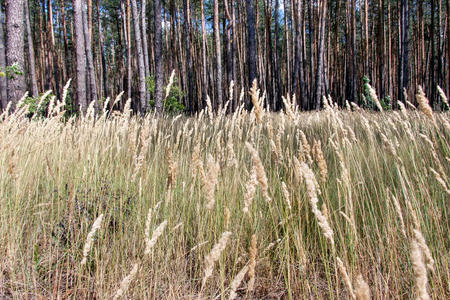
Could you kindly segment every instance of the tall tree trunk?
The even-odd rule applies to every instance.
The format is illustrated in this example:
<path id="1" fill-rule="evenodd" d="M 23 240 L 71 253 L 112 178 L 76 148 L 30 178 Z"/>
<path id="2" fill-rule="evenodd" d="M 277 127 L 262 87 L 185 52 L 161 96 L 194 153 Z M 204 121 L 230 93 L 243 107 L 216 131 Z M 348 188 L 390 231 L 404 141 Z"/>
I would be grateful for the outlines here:
<path id="1" fill-rule="evenodd" d="M 394 78 L 392 72 L 392 44 L 391 17 L 391 3 L 389 0 L 387 4 L 388 5 L 387 10 L 388 8 L 388 36 L 387 40 L 388 44 L 388 72 L 387 70 L 388 78 L 387 82 L 388 86 L 388 95 L 392 102 L 393 98 L 393 92 L 392 87 L 393 85 L 392 78 Z"/>
<path id="2" fill-rule="evenodd" d="M 2 5 L 0 5 L 0 71 L 5 71 L 6 65 L 5 40 L 4 37 L 3 22 L 3 18 Z M 6 109 L 8 101 L 6 76 L 0 76 L 0 101 L 1 107 L 2 109 Z"/>
<path id="3" fill-rule="evenodd" d="M 132 13 L 134 28 L 136 47 L 136 51 L 138 63 L 139 81 L 139 90 L 140 110 L 142 114 L 145 114 L 147 110 L 147 103 L 148 105 L 145 77 L 145 67 L 143 49 L 141 36 L 141 29 L 139 19 L 139 15 L 136 0 L 131 0 Z"/>
<path id="4" fill-rule="evenodd" d="M 279 17 L 279 0 L 275 0 L 275 9 L 274 13 L 275 29 L 275 41 L 274 45 L 275 49 L 275 58 L 274 79 L 275 85 L 274 102 L 273 109 L 277 111 L 281 106 L 282 85 L 280 73 L 280 43 L 279 39 L 280 34 Z"/>
<path id="5" fill-rule="evenodd" d="M 324 79 L 323 69 L 324 51 L 325 29 L 326 24 L 327 6 L 327 0 L 323 0 L 322 3 L 320 20 L 319 39 L 318 44 L 317 67 L 316 75 L 315 104 L 315 109 L 317 110 L 320 108 L 321 98 L 324 94 L 325 90 L 324 85 L 325 80 Z"/>
<path id="6" fill-rule="evenodd" d="M 81 107 L 81 111 L 84 115 L 87 109 L 86 84 L 86 54 L 84 36 L 83 23 L 82 0 L 74 0 L 73 7 L 74 13 L 75 41 L 76 57 L 76 61 L 77 95 L 77 99 L 78 103 Z"/>
<path id="7" fill-rule="evenodd" d="M 304 69 L 303 41 L 303 0 L 298 0 L 297 5 L 295 12 L 293 7 L 293 13 L 296 13 L 297 17 L 296 29 L 295 34 L 296 34 L 295 55 L 294 80 L 293 78 L 293 92 L 297 94 L 297 81 L 298 83 L 298 94 L 299 100 L 303 109 L 307 109 L 308 101 L 306 94 L 305 88 Z"/>
<path id="8" fill-rule="evenodd" d="M 141 14 L 142 32 L 143 53 L 144 54 L 145 74 L 146 78 L 147 77 L 149 76 L 151 72 L 150 73 L 149 55 L 148 50 L 147 29 L 147 20 L 146 15 L 147 11 L 146 0 L 142 0 Z M 153 4 L 156 5 L 156 2 Z"/>
<path id="9" fill-rule="evenodd" d="M 6 53 L 7 65 L 10 66 L 16 63 L 21 72 L 24 70 L 24 15 L 24 0 L 16 0 L 14 1 L 7 1 L 6 6 L 6 32 L 7 30 L 6 39 Z M 20 98 L 25 94 L 25 81 L 23 75 L 16 75 L 12 78 L 8 79 L 8 97 L 9 101 L 12 101 L 12 109 L 15 109 L 15 105 Z"/>
<path id="10" fill-rule="evenodd" d="M 219 4 L 218 0 L 214 0 L 214 29 L 216 57 L 216 81 L 217 99 L 216 104 L 219 109 L 223 106 L 222 98 L 223 93 L 222 86 L 222 62 L 221 51 L 220 36 L 219 13 Z"/>
<path id="11" fill-rule="evenodd" d="M 364 68 L 364 72 L 368 72 L 369 66 L 369 28 L 368 21 L 369 5 L 368 0 L 364 0 L 364 37 L 365 35 L 364 42 L 364 48 L 365 52 L 364 57 L 365 55 Z M 364 74 L 367 75 L 369 74 Z"/>
<path id="12" fill-rule="evenodd" d="M 94 100 L 94 106 L 96 113 L 98 110 L 97 92 L 96 75 L 94 65 L 92 49 L 92 45 L 90 33 L 92 30 L 88 27 L 90 23 L 88 19 L 88 7 L 85 5 L 83 5 L 82 18 L 83 16 L 83 29 L 84 35 L 85 47 L 87 62 L 88 88 L 89 87 L 88 91 L 89 95 L 89 105 Z"/>
<path id="13" fill-rule="evenodd" d="M 25 10 L 25 19 L 27 35 L 28 49 L 29 62 L 30 68 L 30 76 L 32 95 L 34 97 L 38 97 L 38 91 L 36 75 L 34 50 L 31 29 L 29 14 L 28 0 L 24 0 Z"/>
<path id="14" fill-rule="evenodd" d="M 436 33 L 435 35 L 436 20 L 436 8 L 435 1 L 437 0 L 431 0 L 431 29 L 430 38 L 431 58 L 429 71 L 430 73 L 430 84 L 429 89 L 431 106 L 433 107 L 435 99 L 436 78 L 435 75 L 435 62 L 436 58 L 435 45 Z"/>
<path id="15" fill-rule="evenodd" d="M 385 45 L 384 26 L 385 28 L 384 19 L 384 13 L 383 0 L 379 0 L 378 11 L 379 15 L 378 38 L 379 38 L 378 43 L 379 49 L 378 47 L 379 61 L 379 69 L 378 73 L 379 77 L 379 84 L 380 88 L 379 93 L 380 98 L 383 99 L 385 98 L 385 62 L 384 64 L 385 57 L 385 53 L 384 48 L 385 50 Z"/>
<path id="16" fill-rule="evenodd" d="M 133 98 L 132 97 L 132 72 L 131 49 L 131 9 L 130 0 L 126 0 L 127 2 L 126 6 L 125 8 L 124 3 L 122 0 L 121 3 L 124 16 L 124 31 L 127 50 L 127 94 L 129 99 Z"/>
<path id="17" fill-rule="evenodd" d="M 446 7 L 447 13 L 446 17 L 447 25 L 447 70 L 449 70 L 450 68 L 450 1 L 448 0 L 446 2 Z M 450 76 L 449 72 L 445 72 L 447 73 L 447 95 L 450 96 Z"/>
<path id="18" fill-rule="evenodd" d="M 248 84 L 251 88 L 253 81 L 257 78 L 256 70 L 257 66 L 256 65 L 256 55 L 257 57 L 256 48 L 256 38 L 255 17 L 254 4 L 254 0 L 246 0 L 247 8 L 247 36 L 248 34 L 247 40 L 248 62 Z"/>
<path id="19" fill-rule="evenodd" d="M 163 65 L 162 42 L 162 22 L 161 11 L 162 9 L 161 4 L 161 0 L 154 0 L 154 17 L 155 35 L 154 39 L 155 59 L 156 72 L 155 85 L 155 108 L 157 113 L 159 114 L 162 112 L 163 104 L 163 79 L 164 75 L 163 70 Z"/>
<path id="20" fill-rule="evenodd" d="M 193 64 L 191 52 L 190 24 L 190 5 L 189 0 L 183 0 L 184 21 L 184 25 L 185 45 L 186 54 L 185 65 L 186 73 L 187 91 L 186 90 L 187 98 L 187 106 L 189 111 L 195 111 L 194 102 L 194 97 L 195 93 L 194 88 Z"/>
<path id="21" fill-rule="evenodd" d="M 401 50 L 399 54 L 400 61 L 399 68 L 400 66 L 399 78 L 399 82 L 398 99 L 402 99 L 404 103 L 406 99 L 403 95 L 403 89 L 406 89 L 408 92 L 408 69 L 409 71 L 408 62 L 408 47 L 409 31 L 408 8 L 408 0 L 401 0 L 400 6 L 401 10 L 401 36 L 400 40 L 401 46 L 400 48 Z"/>
<path id="22" fill-rule="evenodd" d="M 205 103 L 206 101 L 208 90 L 207 67 L 207 47 L 206 24 L 204 12 L 204 2 L 205 1 L 201 0 L 201 10 L 202 42 L 202 98 Z"/>
<path id="23" fill-rule="evenodd" d="M 98 26 L 99 36 L 99 49 L 101 57 L 101 67 L 102 73 L 101 75 L 103 79 L 102 80 L 103 97 L 106 98 L 108 97 L 108 93 L 107 89 L 108 83 L 108 75 L 107 77 L 108 71 L 106 61 L 104 46 L 103 31 L 102 24 L 101 13 L 99 5 L 99 1 L 97 1 Z"/>

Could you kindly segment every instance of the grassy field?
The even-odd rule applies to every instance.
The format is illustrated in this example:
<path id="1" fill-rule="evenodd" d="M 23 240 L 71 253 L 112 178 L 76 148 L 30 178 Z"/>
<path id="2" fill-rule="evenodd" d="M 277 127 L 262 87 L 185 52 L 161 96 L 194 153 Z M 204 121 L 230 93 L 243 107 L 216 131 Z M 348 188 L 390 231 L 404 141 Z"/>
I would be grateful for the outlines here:
<path id="1" fill-rule="evenodd" d="M 450 297 L 449 240 L 450 136 L 449 113 L 432 113 L 422 100 L 420 110 L 412 107 L 392 112 L 367 112 L 355 106 L 340 110 L 329 103 L 322 112 L 300 113 L 286 100 L 284 113 L 270 114 L 257 105 L 262 101 L 254 89 L 252 98 L 256 105 L 252 113 L 241 109 L 231 115 L 207 110 L 194 117 L 131 117 L 127 108 L 123 113 L 103 111 L 94 119 L 92 107 L 86 117 L 61 122 L 61 103 L 50 104 L 49 118 L 31 120 L 25 116 L 26 106 L 11 115 L 4 113 L 0 125 L 0 298 L 29 299 L 324 299 L 442 299 Z"/>

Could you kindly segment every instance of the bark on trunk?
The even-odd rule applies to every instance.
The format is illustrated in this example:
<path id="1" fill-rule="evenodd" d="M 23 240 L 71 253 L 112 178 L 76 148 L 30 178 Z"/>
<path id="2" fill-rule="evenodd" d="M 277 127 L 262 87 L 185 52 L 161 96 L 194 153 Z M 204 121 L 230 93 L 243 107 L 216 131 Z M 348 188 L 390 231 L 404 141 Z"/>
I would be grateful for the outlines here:
<path id="1" fill-rule="evenodd" d="M 216 83 L 217 97 L 216 104 L 219 109 L 223 106 L 222 98 L 223 93 L 222 88 L 222 67 L 221 46 L 220 41 L 219 8 L 219 4 L 218 0 L 214 0 L 214 30 L 216 53 Z"/>
<path id="2" fill-rule="evenodd" d="M 0 71 L 5 71 L 6 65 L 5 40 L 4 37 L 3 22 L 3 18 L 2 7 L 0 4 Z M 1 78 L 0 76 L 0 101 L 1 107 L 2 109 L 6 109 L 8 101 L 6 76 L 2 76 Z"/>
<path id="3" fill-rule="evenodd" d="M 38 91 L 36 75 L 35 63 L 35 59 L 33 43 L 29 14 L 29 11 L 28 0 L 24 0 L 25 10 L 25 17 L 27 36 L 28 51 L 30 70 L 30 76 L 32 95 L 33 97 L 37 97 L 39 96 Z"/>
<path id="4" fill-rule="evenodd" d="M 93 58 L 91 38 L 90 33 L 92 29 L 88 28 L 90 23 L 88 19 L 88 9 L 86 5 L 83 5 L 82 18 L 83 16 L 83 31 L 84 35 L 85 47 L 87 62 L 88 88 L 89 86 L 89 104 L 94 100 L 94 107 L 96 112 L 98 111 L 97 90 L 96 77 Z"/>
<path id="5" fill-rule="evenodd" d="M 24 72 L 24 0 L 6 1 L 6 54 L 7 66 L 10 66 L 16 63 L 20 71 Z M 24 75 L 15 75 L 14 77 L 8 79 L 8 97 L 9 101 L 12 101 L 12 108 L 14 111 L 16 102 L 25 94 L 25 84 Z"/>
<path id="6" fill-rule="evenodd" d="M 154 0 L 154 15 L 155 37 L 154 43 L 155 55 L 155 65 L 156 69 L 155 88 L 155 108 L 157 113 L 160 114 L 163 108 L 163 73 L 163 66 L 162 43 L 162 37 L 161 8 L 161 0 Z"/>
<path id="7" fill-rule="evenodd" d="M 142 114 L 145 114 L 147 110 L 147 97 L 145 77 L 145 67 L 143 49 L 141 35 L 141 29 L 139 19 L 139 15 L 136 0 L 131 0 L 132 12 L 134 28 L 136 47 L 136 51 L 138 63 L 139 79 L 139 92 L 140 110 Z"/>
<path id="8" fill-rule="evenodd" d="M 255 21 L 254 0 L 246 0 L 247 8 L 247 32 L 248 36 L 247 40 L 248 62 L 248 86 L 250 87 L 257 76 L 256 71 L 256 40 L 255 38 L 256 34 Z"/>
<path id="9" fill-rule="evenodd" d="M 401 0 L 400 9 L 401 7 L 401 36 L 400 41 L 401 45 L 400 50 L 401 50 L 399 54 L 400 61 L 399 68 L 400 66 L 399 78 L 399 82 L 398 99 L 402 99 L 403 103 L 406 100 L 403 94 L 403 89 L 407 89 L 405 90 L 408 91 L 408 40 L 409 36 L 408 31 L 409 31 L 408 8 L 408 0 Z"/>
<path id="10" fill-rule="evenodd" d="M 87 108 L 86 85 L 86 55 L 85 46 L 83 25 L 82 8 L 82 0 L 74 0 L 73 6 L 74 12 L 75 41 L 76 55 L 77 61 L 76 59 L 77 87 L 77 99 L 80 106 L 83 114 L 86 112 Z"/>
<path id="11" fill-rule="evenodd" d="M 320 20 L 319 39 L 317 61 L 316 81 L 315 98 L 315 109 L 317 110 L 320 108 L 321 98 L 324 94 L 325 90 L 324 89 L 324 76 L 323 67 L 324 53 L 323 55 L 324 50 L 325 28 L 326 24 L 327 4 L 327 0 L 322 0 L 322 6 Z"/>

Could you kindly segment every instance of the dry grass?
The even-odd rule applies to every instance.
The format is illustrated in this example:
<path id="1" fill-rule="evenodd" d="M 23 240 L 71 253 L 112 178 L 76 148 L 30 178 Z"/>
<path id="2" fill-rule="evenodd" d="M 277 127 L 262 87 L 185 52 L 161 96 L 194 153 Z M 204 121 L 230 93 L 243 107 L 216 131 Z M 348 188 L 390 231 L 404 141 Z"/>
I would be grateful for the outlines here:
<path id="1" fill-rule="evenodd" d="M 258 89 L 254 86 L 252 94 L 257 111 L 246 112 L 242 108 L 232 115 L 201 113 L 194 117 L 130 117 L 129 108 L 122 113 L 103 111 L 102 115 L 62 121 L 61 102 L 57 102 L 46 120 L 30 120 L 25 117 L 26 108 L 1 116 L 0 131 L 0 268 L 0 298 L 57 298 L 88 299 L 113 297 L 135 299 L 271 299 L 275 298 L 298 299 L 367 299 L 450 298 L 448 198 L 450 150 L 449 146 L 448 113 L 437 114 L 428 110 L 425 95 L 418 95 L 422 111 L 403 108 L 401 112 L 370 113 L 352 104 L 353 111 L 336 109 L 330 98 L 324 112 L 299 113 L 288 97 L 284 102 L 286 113 L 272 114 L 264 110 Z"/>

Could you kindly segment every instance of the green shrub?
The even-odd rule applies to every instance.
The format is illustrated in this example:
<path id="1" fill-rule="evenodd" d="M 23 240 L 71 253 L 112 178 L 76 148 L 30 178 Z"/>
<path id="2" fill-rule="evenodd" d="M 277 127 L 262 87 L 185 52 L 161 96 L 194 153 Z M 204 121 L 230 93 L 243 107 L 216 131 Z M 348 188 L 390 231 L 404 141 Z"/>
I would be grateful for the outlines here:
<path id="1" fill-rule="evenodd" d="M 365 75 L 364 74 L 363 80 L 364 84 L 363 87 L 363 91 L 364 97 L 367 101 L 361 106 L 366 109 L 375 110 L 377 109 L 376 105 L 370 94 L 369 89 L 370 79 Z M 391 110 L 392 106 L 392 101 L 389 95 L 384 98 L 380 98 L 379 100 L 383 110 Z"/>
<path id="2" fill-rule="evenodd" d="M 20 69 L 18 64 L 16 63 L 12 64 L 14 65 L 9 66 L 8 65 L 4 71 L 0 68 L 0 77 L 14 78 L 16 75 L 19 76 L 23 75 L 23 73 Z"/>
<path id="3" fill-rule="evenodd" d="M 37 119 L 46 118 L 48 114 L 48 110 L 51 99 L 56 96 L 52 93 L 45 95 L 44 93 L 35 98 L 30 96 L 25 99 L 22 106 L 29 105 L 28 112 L 26 116 L 31 119 Z M 74 108 L 72 98 L 70 97 L 70 93 L 68 93 L 65 100 L 66 102 L 64 109 L 65 110 L 64 117 L 66 120 L 72 116 L 78 114 Z M 40 99 L 45 96 L 42 100 Z"/>
<path id="4" fill-rule="evenodd" d="M 168 96 L 167 98 L 163 100 L 163 108 L 165 112 L 172 113 L 179 113 L 184 111 L 185 107 L 181 101 L 184 96 L 184 93 L 178 83 L 178 79 L 175 77 Z M 150 76 L 146 79 L 148 90 L 149 92 L 154 95 L 156 87 L 155 80 L 155 76 Z M 155 100 L 153 96 L 149 103 L 153 109 L 155 105 Z M 163 92 L 165 96 L 166 90 L 167 86 L 163 86 Z"/>

